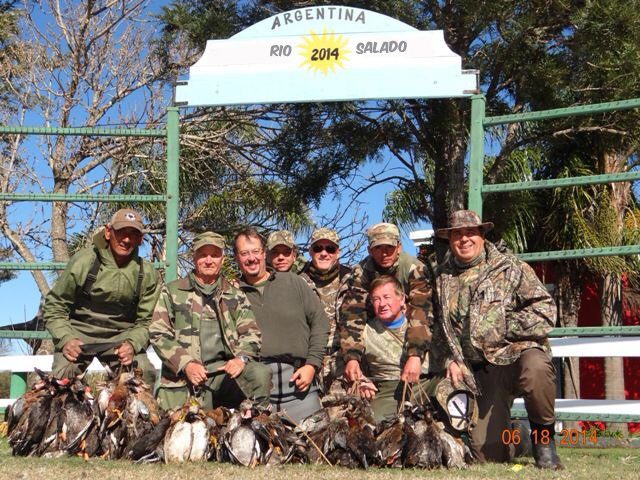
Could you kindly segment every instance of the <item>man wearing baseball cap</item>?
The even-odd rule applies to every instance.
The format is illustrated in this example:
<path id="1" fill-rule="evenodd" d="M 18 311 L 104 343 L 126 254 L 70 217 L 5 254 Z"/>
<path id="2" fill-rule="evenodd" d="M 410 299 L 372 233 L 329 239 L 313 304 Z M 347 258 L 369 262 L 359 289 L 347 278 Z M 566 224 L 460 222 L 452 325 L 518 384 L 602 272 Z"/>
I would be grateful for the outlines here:
<path id="1" fill-rule="evenodd" d="M 345 364 L 344 375 L 347 381 L 353 382 L 363 378 L 361 361 L 364 349 L 362 334 L 368 321 L 374 317 L 369 297 L 369 289 L 373 280 L 383 275 L 390 275 L 399 281 L 407 298 L 406 311 L 407 326 L 404 349 L 404 362 L 400 380 L 412 383 L 419 382 L 423 363 L 430 345 L 432 316 L 431 287 L 425 276 L 425 265 L 416 258 L 401 251 L 400 234 L 396 226 L 389 223 L 378 223 L 367 230 L 369 255 L 356 266 L 349 284 L 349 289 L 341 308 L 340 335 L 341 351 Z"/>
<path id="2" fill-rule="evenodd" d="M 283 272 L 300 273 L 306 263 L 304 257 L 298 255 L 298 249 L 291 232 L 287 230 L 278 230 L 269 234 L 266 244 L 266 261 L 268 266 L 279 272 Z"/>
<path id="3" fill-rule="evenodd" d="M 320 298 L 329 322 L 329 336 L 321 373 L 322 383 L 326 392 L 336 376 L 336 355 L 340 347 L 337 331 L 337 324 L 340 307 L 348 290 L 348 283 L 352 271 L 350 267 L 340 263 L 339 237 L 336 231 L 328 228 L 318 228 L 312 232 L 308 251 L 311 261 L 306 264 L 300 275 Z"/>
<path id="4" fill-rule="evenodd" d="M 524 398 L 532 433 L 531 439 L 536 467 L 556 470 L 563 468 L 556 453 L 554 437 L 556 379 L 547 335 L 555 325 L 557 312 L 554 301 L 531 267 L 510 253 L 501 251 L 485 238 L 486 232 L 493 228 L 493 223 L 481 221 L 475 211 L 457 210 L 450 215 L 448 228 L 436 229 L 436 237 L 448 240 L 450 250 L 442 263 L 435 267 L 435 293 L 439 310 L 434 328 L 431 369 L 437 374 L 441 372 L 451 379 L 454 386 L 462 384 L 477 392 L 479 419 L 471 434 L 472 450 L 481 461 L 508 462 L 514 455 L 515 445 L 504 442 L 500 435 L 511 426 L 510 411 L 514 397 Z"/>
<path id="5" fill-rule="evenodd" d="M 67 267 L 46 296 L 43 313 L 46 328 L 53 337 L 55 347 L 52 371 L 57 377 L 72 377 L 85 371 L 94 356 L 115 371 L 121 366 L 133 366 L 142 369 L 145 381 L 153 386 L 156 370 L 145 355 L 149 343 L 148 326 L 159 291 L 158 276 L 151 263 L 145 262 L 138 256 L 138 250 L 143 238 L 143 223 L 139 213 L 131 209 L 120 209 L 112 216 L 111 221 L 94 235 L 93 247 L 82 249 L 69 260 Z"/>
<path id="6" fill-rule="evenodd" d="M 161 380 L 157 394 L 159 405 L 167 410 L 180 407 L 191 394 L 198 397 L 204 409 L 220 406 L 235 408 L 247 397 L 267 405 L 269 399 L 271 372 L 269 368 L 258 362 L 261 345 L 261 333 L 246 295 L 227 280 L 221 272 L 224 261 L 225 240 L 221 235 L 208 231 L 195 236 L 192 247 L 194 269 L 186 276 L 164 286 L 154 311 L 150 329 L 151 342 L 163 363 Z"/>

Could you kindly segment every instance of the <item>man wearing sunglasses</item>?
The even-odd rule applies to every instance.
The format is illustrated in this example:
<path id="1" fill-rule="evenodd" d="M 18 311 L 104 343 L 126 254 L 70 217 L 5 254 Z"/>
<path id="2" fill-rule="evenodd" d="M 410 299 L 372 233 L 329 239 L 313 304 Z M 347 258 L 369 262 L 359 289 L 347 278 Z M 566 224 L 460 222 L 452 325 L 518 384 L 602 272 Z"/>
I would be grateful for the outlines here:
<path id="1" fill-rule="evenodd" d="M 339 238 L 337 232 L 328 228 L 318 228 L 311 234 L 309 253 L 311 261 L 306 264 L 300 275 L 309 285 L 320 298 L 329 321 L 329 336 L 327 344 L 326 355 L 323 362 L 321 377 L 325 393 L 336 376 L 336 354 L 339 349 L 339 338 L 336 334 L 338 316 L 340 307 L 348 289 L 348 283 L 351 273 L 351 268 L 345 265 L 340 264 Z"/>
<path id="2" fill-rule="evenodd" d="M 298 255 L 298 251 L 297 246 L 294 241 L 293 234 L 287 230 L 280 230 L 272 232 L 268 237 L 266 243 L 267 265 L 279 272 L 289 272 L 299 274 L 306 263 L 304 257 Z"/>
<path id="3" fill-rule="evenodd" d="M 347 294 L 341 308 L 339 328 L 341 351 L 345 364 L 344 376 L 349 383 L 360 380 L 363 376 L 360 364 L 364 350 L 362 335 L 369 320 L 375 318 L 369 296 L 369 290 L 373 280 L 383 275 L 390 275 L 399 281 L 407 298 L 406 313 L 407 327 L 404 348 L 404 362 L 400 379 L 413 384 L 419 381 L 422 365 L 430 345 L 433 314 L 431 298 L 432 292 L 431 286 L 426 277 L 424 264 L 414 257 L 401 251 L 400 235 L 397 227 L 389 223 L 378 223 L 367 230 L 369 256 L 362 260 L 354 269 Z"/>

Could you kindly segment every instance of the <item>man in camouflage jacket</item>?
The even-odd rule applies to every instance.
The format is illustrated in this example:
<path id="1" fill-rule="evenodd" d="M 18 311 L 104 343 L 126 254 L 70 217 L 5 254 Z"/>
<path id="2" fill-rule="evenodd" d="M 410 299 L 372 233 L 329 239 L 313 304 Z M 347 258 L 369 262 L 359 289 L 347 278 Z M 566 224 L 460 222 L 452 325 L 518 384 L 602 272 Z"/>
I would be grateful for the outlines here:
<path id="1" fill-rule="evenodd" d="M 162 376 L 157 395 L 159 404 L 165 409 L 176 408 L 182 405 L 190 394 L 197 396 L 205 409 L 219 406 L 236 407 L 244 398 L 251 398 L 261 403 L 268 403 L 271 372 L 267 367 L 257 361 L 260 353 L 261 335 L 249 303 L 244 293 L 229 283 L 220 272 L 223 264 L 225 243 L 223 237 L 213 232 L 204 232 L 193 239 L 194 271 L 187 276 L 170 283 L 163 288 L 149 328 L 152 345 L 162 361 Z"/>
<path id="2" fill-rule="evenodd" d="M 339 240 L 337 232 L 328 228 L 319 228 L 312 233 L 310 241 L 309 252 L 311 259 L 300 272 L 300 276 L 318 296 L 323 306 L 329 322 L 329 336 L 321 373 L 322 384 L 326 393 L 333 380 L 339 375 L 342 375 L 343 365 L 342 358 L 337 359 L 340 346 L 337 325 L 340 308 L 349 288 L 349 281 L 352 271 L 350 267 L 341 264 L 339 260 L 340 255 Z"/>
<path id="3" fill-rule="evenodd" d="M 434 281 L 438 311 L 437 321 L 434 327 L 431 369 L 436 372 L 445 372 L 455 385 L 461 383 L 476 391 L 478 398 L 479 420 L 471 435 L 472 448 L 480 460 L 509 461 L 514 453 L 514 445 L 505 444 L 502 432 L 510 428 L 510 410 L 514 398 L 523 396 L 532 428 L 532 444 L 537 467 L 555 469 L 562 468 L 555 451 L 554 428 L 555 370 L 552 363 L 547 335 L 555 325 L 557 312 L 553 299 L 530 267 L 511 254 L 499 251 L 494 244 L 485 240 L 485 233 L 493 227 L 492 222 L 483 222 L 473 211 L 461 210 L 450 215 L 449 228 L 437 229 L 436 236 L 449 240 L 450 251 L 442 264 L 434 267 Z"/>
<path id="4" fill-rule="evenodd" d="M 419 379 L 422 365 L 431 343 L 431 325 L 433 318 L 431 298 L 432 293 L 431 286 L 425 276 L 425 265 L 415 258 L 401 251 L 399 230 L 395 225 L 387 223 L 378 223 L 367 230 L 369 255 L 354 268 L 347 293 L 341 308 L 339 328 L 341 351 L 345 364 L 345 376 L 348 381 L 356 381 L 363 375 L 359 364 L 365 347 L 362 341 L 362 333 L 368 320 L 374 317 L 368 295 L 371 282 L 376 278 L 383 275 L 390 275 L 399 280 L 407 297 L 406 313 L 407 327 L 404 349 L 407 357 L 400 379 L 415 384 Z"/>
<path id="5" fill-rule="evenodd" d="M 149 343 L 148 327 L 159 290 L 158 276 L 151 263 L 145 262 L 138 256 L 138 249 L 143 237 L 142 219 L 138 212 L 130 209 L 121 209 L 116 212 L 109 223 L 94 235 L 94 247 L 81 250 L 70 259 L 66 268 L 46 296 L 43 311 L 45 326 L 53 338 L 55 350 L 52 371 L 56 377 L 71 377 L 84 372 L 95 356 L 114 371 L 123 366 L 128 367 L 132 365 L 142 370 L 145 381 L 151 385 L 155 383 L 155 369 L 145 354 Z"/>
<path id="6" fill-rule="evenodd" d="M 298 255 L 298 249 L 292 233 L 287 230 L 277 230 L 268 235 L 266 245 L 266 262 L 269 267 L 279 272 L 290 272 L 295 274 L 299 274 L 306 264 L 306 260 L 302 255 Z"/>

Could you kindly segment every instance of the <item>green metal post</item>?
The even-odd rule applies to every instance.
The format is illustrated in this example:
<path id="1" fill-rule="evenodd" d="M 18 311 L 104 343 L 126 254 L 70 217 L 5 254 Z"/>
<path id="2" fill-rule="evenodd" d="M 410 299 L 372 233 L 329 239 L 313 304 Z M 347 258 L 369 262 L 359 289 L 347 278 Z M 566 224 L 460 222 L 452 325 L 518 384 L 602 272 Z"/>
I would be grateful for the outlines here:
<path id="1" fill-rule="evenodd" d="M 475 211 L 482 219 L 482 192 L 484 165 L 484 128 L 483 123 L 485 115 L 485 97 L 482 95 L 475 95 L 471 97 L 471 115 L 470 138 L 469 182 L 469 188 L 468 209 Z"/>
<path id="2" fill-rule="evenodd" d="M 12 372 L 10 380 L 10 385 L 9 398 L 14 399 L 18 398 L 26 392 L 27 382 L 27 372 Z"/>
<path id="3" fill-rule="evenodd" d="M 178 231 L 179 187 L 179 111 L 177 107 L 169 107 L 167 111 L 167 181 L 166 192 L 167 196 L 166 205 L 166 260 L 165 281 L 169 282 L 177 278 Z"/>

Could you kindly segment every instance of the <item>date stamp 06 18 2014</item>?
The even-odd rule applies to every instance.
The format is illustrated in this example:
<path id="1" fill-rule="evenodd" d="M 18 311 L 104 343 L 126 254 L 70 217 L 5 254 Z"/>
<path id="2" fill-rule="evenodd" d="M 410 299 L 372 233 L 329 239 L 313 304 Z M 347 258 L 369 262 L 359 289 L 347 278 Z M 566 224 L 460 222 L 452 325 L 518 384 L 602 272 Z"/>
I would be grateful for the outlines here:
<path id="1" fill-rule="evenodd" d="M 597 430 L 593 428 L 589 430 L 563 429 L 559 432 L 559 446 L 572 446 L 587 445 L 588 442 L 596 446 L 597 440 Z M 517 445 L 522 441 L 520 429 L 506 429 L 502 431 L 501 438 L 502 443 L 506 445 L 511 444 Z M 533 431 L 531 434 L 531 442 L 534 444 L 540 444 L 545 445 L 549 443 L 550 439 L 549 432 L 545 430 L 541 431 Z"/>

